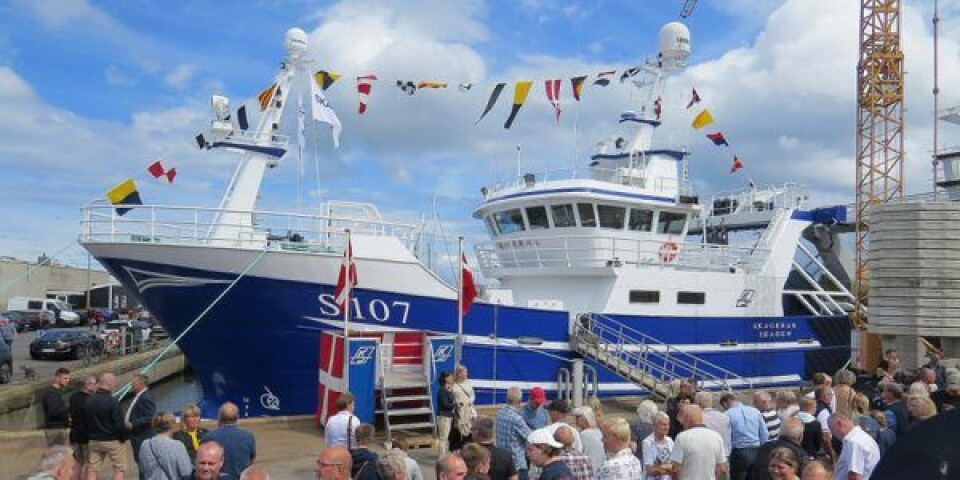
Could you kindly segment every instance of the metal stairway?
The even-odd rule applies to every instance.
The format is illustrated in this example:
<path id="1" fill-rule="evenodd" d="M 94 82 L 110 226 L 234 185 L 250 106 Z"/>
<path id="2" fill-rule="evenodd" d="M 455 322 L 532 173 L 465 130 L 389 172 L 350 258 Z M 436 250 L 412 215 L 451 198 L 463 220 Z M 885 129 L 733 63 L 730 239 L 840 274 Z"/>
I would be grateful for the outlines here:
<path id="1" fill-rule="evenodd" d="M 598 314 L 581 314 L 574 324 L 570 339 L 572 348 L 586 358 L 594 360 L 615 372 L 622 377 L 647 389 L 656 396 L 666 399 L 671 393 L 671 382 L 686 380 L 693 382 L 698 389 L 730 391 L 734 388 L 753 389 L 752 383 L 733 372 L 671 346 L 606 316 Z"/>
<path id="2" fill-rule="evenodd" d="M 435 433 L 436 420 L 434 414 L 433 399 L 424 363 L 424 334 L 416 333 L 413 337 L 407 336 L 403 339 L 399 333 L 388 343 L 381 343 L 381 363 L 380 382 L 381 404 L 387 442 L 391 444 L 399 440 L 414 437 L 430 437 L 431 446 Z"/>

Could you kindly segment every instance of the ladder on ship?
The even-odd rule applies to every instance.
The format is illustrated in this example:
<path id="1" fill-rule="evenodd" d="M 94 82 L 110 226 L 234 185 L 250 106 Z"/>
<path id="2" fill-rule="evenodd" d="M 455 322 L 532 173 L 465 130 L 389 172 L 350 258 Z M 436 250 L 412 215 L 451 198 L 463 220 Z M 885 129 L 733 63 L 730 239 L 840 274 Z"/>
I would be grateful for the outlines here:
<path id="1" fill-rule="evenodd" d="M 580 314 L 574 324 L 570 340 L 573 349 L 582 355 L 605 366 L 623 378 L 645 388 L 655 396 L 665 399 L 671 394 L 671 384 L 680 380 L 692 381 L 700 389 L 729 391 L 735 388 L 752 389 L 752 383 L 731 371 L 669 345 L 609 317 L 599 314 Z"/>
<path id="2" fill-rule="evenodd" d="M 436 419 L 430 385 L 425 363 L 430 357 L 425 355 L 426 343 L 424 333 L 386 333 L 381 346 L 380 399 L 387 444 L 404 443 L 410 448 L 425 447 L 432 447 L 434 443 Z"/>

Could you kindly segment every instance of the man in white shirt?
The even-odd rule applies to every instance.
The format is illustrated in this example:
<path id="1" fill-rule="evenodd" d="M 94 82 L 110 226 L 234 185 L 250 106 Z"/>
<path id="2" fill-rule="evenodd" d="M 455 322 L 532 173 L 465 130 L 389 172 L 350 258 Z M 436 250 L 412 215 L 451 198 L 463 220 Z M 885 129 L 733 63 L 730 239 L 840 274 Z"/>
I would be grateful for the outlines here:
<path id="1" fill-rule="evenodd" d="M 834 469 L 834 480 L 853 480 L 868 479 L 879 461 L 880 456 L 879 447 L 872 437 L 855 424 L 845 413 L 834 413 L 829 418 L 830 430 L 833 436 L 842 441 L 842 449 Z"/>
<path id="2" fill-rule="evenodd" d="M 729 417 L 723 412 L 717 409 L 713 408 L 713 393 L 702 391 L 695 394 L 695 403 L 700 406 L 703 411 L 703 422 L 706 427 L 719 433 L 724 443 L 725 456 L 729 456 L 731 449 L 731 429 Z"/>
<path id="3" fill-rule="evenodd" d="M 351 451 L 356 445 L 355 434 L 356 428 L 360 425 L 360 421 L 353 413 L 355 406 L 353 395 L 348 392 L 344 392 L 336 401 L 336 406 L 338 410 L 337 414 L 328 418 L 325 428 L 324 438 L 326 448 L 337 446 L 344 447 Z"/>
<path id="4" fill-rule="evenodd" d="M 722 438 L 718 433 L 704 426 L 702 409 L 697 405 L 687 405 L 680 411 L 679 419 L 685 430 L 676 436 L 671 457 L 678 480 L 714 480 L 727 471 L 727 462 Z"/>

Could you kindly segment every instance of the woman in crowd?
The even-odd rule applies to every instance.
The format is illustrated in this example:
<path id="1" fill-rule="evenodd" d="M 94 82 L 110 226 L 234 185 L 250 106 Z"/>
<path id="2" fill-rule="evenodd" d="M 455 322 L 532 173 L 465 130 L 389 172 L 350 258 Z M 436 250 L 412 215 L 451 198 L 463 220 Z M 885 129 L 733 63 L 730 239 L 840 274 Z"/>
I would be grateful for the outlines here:
<path id="1" fill-rule="evenodd" d="M 792 391 L 788 390 L 782 390 L 776 393 L 776 401 L 778 412 L 782 422 L 794 416 L 799 410 L 796 394 Z"/>
<path id="2" fill-rule="evenodd" d="M 442 456 L 450 450 L 450 444 L 449 440 L 451 436 L 452 424 L 455 414 L 456 401 L 453 393 L 454 383 L 453 375 L 449 372 L 442 372 L 439 377 L 439 389 L 437 397 L 437 430 L 440 454 Z"/>
<path id="3" fill-rule="evenodd" d="M 870 402 L 866 395 L 862 393 L 856 393 L 854 400 L 854 409 L 852 417 L 851 417 L 858 426 L 872 437 L 877 442 L 880 430 L 880 426 L 873 417 L 869 416 L 870 410 Z"/>
<path id="4" fill-rule="evenodd" d="M 175 432 L 172 438 L 180 441 L 185 447 L 192 464 L 195 460 L 197 450 L 200 444 L 200 438 L 209 431 L 204 428 L 200 427 L 201 417 L 201 413 L 199 407 L 194 404 L 188 404 L 183 409 L 181 415 L 181 429 Z"/>
<path id="5" fill-rule="evenodd" d="M 141 443 L 138 455 L 141 478 L 148 480 L 178 480 L 189 477 L 192 472 L 192 463 L 185 446 L 180 442 L 172 438 L 174 430 L 175 418 L 171 412 L 158 412 L 152 420 L 151 425 L 155 435 Z"/>
<path id="6" fill-rule="evenodd" d="M 490 480 L 489 472 L 491 459 L 490 450 L 476 443 L 469 443 L 464 445 L 461 451 L 461 455 L 466 464 L 468 473 L 464 480 Z"/>
<path id="7" fill-rule="evenodd" d="M 856 392 L 852 387 L 856 380 L 856 376 L 852 371 L 845 369 L 840 369 L 834 377 L 834 393 L 836 409 L 834 413 L 843 413 L 849 416 L 853 417 L 852 413 Z"/>
<path id="8" fill-rule="evenodd" d="M 909 395 L 907 402 L 907 407 L 909 415 L 909 420 L 908 429 L 912 429 L 915 425 L 936 415 L 937 411 L 934 403 L 928 395 Z"/>
<path id="9" fill-rule="evenodd" d="M 630 446 L 638 459 L 643 460 L 642 441 L 653 433 L 654 426 L 653 425 L 654 417 L 659 411 L 658 406 L 652 400 L 643 400 L 637 408 L 637 419 L 629 424 L 631 433 L 631 439 Z"/>
<path id="10" fill-rule="evenodd" d="M 468 378 L 468 371 L 465 366 L 461 365 L 455 369 L 454 378 L 454 383 L 452 391 L 456 405 L 454 419 L 454 425 L 451 432 L 450 439 L 450 450 L 459 450 L 465 443 L 469 441 L 470 430 L 473 422 L 477 415 L 474 405 L 476 397 L 472 386 Z"/>
<path id="11" fill-rule="evenodd" d="M 646 480 L 671 480 L 672 464 L 670 458 L 674 443 L 668 435 L 670 427 L 670 418 L 665 412 L 659 412 L 654 415 L 653 433 L 642 440 L 643 463 Z"/>
<path id="12" fill-rule="evenodd" d="M 775 480 L 799 480 L 799 462 L 794 453 L 789 448 L 780 447 L 775 449 L 771 452 L 768 467 L 771 478 Z"/>

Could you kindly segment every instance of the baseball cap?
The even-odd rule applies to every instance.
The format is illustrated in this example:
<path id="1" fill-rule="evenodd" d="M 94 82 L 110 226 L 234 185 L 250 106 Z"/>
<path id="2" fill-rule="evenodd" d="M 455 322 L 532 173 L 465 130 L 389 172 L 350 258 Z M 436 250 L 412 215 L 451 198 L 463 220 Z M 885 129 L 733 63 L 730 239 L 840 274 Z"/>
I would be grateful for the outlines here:
<path id="1" fill-rule="evenodd" d="M 530 392 L 530 399 L 532 399 L 541 405 L 546 403 L 546 396 L 544 390 L 540 387 L 533 387 Z"/>
<path id="2" fill-rule="evenodd" d="M 532 444 L 547 445 L 558 449 L 563 448 L 563 445 L 555 439 L 552 429 L 544 427 L 533 431 L 527 436 L 527 443 Z"/>

